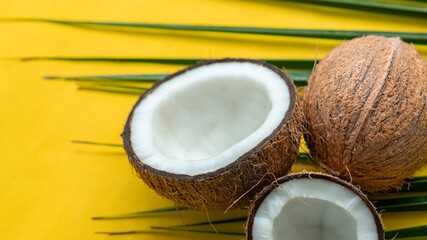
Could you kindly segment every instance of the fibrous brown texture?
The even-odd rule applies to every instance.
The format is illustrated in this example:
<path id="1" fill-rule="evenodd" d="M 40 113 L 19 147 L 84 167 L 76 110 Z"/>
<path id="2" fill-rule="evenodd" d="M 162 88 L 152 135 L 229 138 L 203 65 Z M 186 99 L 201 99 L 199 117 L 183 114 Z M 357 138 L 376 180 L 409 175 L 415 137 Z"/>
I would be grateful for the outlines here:
<path id="1" fill-rule="evenodd" d="M 282 71 L 268 64 L 259 61 L 243 59 L 223 59 L 212 61 L 206 61 L 173 74 L 155 85 L 140 98 L 134 108 L 159 85 L 166 81 L 172 80 L 176 76 L 197 67 L 217 62 L 245 61 L 255 63 L 271 69 L 281 76 L 288 86 L 291 98 L 289 110 L 283 118 L 282 122 L 274 132 L 247 153 L 241 156 L 232 163 L 213 172 L 192 176 L 170 173 L 157 170 L 141 162 L 133 151 L 130 139 L 133 110 L 131 112 L 122 135 L 125 149 L 128 155 L 131 164 L 140 178 L 160 195 L 174 201 L 176 204 L 194 209 L 224 211 L 230 207 L 235 208 L 248 205 L 258 191 L 278 177 L 286 175 L 290 170 L 297 156 L 302 129 L 302 122 L 303 116 L 302 107 L 294 85 Z"/>
<path id="2" fill-rule="evenodd" d="M 362 190 L 369 192 L 385 191 L 395 188 L 399 189 L 408 178 L 425 163 L 427 151 L 427 63 L 416 50 L 414 46 L 403 42 L 400 38 L 389 38 L 377 36 L 368 36 L 351 40 L 332 50 L 316 67 L 309 81 L 305 96 L 304 108 L 308 131 L 306 138 L 309 147 L 316 161 L 329 172 L 353 183 L 361 186 Z"/>

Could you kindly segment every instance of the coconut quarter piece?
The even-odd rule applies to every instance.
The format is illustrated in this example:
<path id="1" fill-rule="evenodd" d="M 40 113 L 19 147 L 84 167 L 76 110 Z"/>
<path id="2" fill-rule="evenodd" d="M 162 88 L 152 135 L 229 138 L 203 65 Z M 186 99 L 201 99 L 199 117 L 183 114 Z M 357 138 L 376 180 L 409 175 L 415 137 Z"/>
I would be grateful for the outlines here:
<path id="1" fill-rule="evenodd" d="M 140 97 L 129 116 L 122 136 L 125 148 L 131 163 L 140 177 L 159 194 L 181 205 L 196 209 L 225 210 L 235 202 L 239 197 L 244 196 L 234 207 L 248 205 L 249 199 L 255 195 L 255 190 L 271 182 L 273 176 L 283 176 L 289 171 L 297 156 L 301 130 L 302 112 L 294 84 L 281 70 L 264 62 L 246 59 L 223 59 L 202 62 L 175 73 L 158 82 Z M 251 189 L 251 193 L 245 194 Z"/>
<path id="2" fill-rule="evenodd" d="M 384 240 L 384 228 L 381 220 L 373 205 L 361 191 L 354 186 L 336 177 L 320 173 L 295 173 L 279 179 L 263 190 L 257 197 L 251 209 L 247 224 L 247 239 L 252 240 L 309 240 L 313 239 L 324 240 Z"/>

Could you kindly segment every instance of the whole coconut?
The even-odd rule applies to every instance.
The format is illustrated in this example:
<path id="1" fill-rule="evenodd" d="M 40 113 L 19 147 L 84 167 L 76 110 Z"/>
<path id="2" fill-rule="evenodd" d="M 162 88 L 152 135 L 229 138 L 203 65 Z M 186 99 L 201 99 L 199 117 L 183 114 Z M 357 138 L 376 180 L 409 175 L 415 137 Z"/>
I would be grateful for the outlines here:
<path id="1" fill-rule="evenodd" d="M 361 186 L 362 190 L 369 192 L 386 191 L 394 188 L 399 189 L 410 176 L 425 163 L 427 156 L 427 63 L 411 44 L 404 43 L 400 38 L 389 38 L 378 36 L 367 36 L 351 40 L 333 49 L 316 67 L 309 81 L 305 97 L 304 105 L 308 131 L 306 139 L 313 156 L 322 167 L 332 174 Z"/>

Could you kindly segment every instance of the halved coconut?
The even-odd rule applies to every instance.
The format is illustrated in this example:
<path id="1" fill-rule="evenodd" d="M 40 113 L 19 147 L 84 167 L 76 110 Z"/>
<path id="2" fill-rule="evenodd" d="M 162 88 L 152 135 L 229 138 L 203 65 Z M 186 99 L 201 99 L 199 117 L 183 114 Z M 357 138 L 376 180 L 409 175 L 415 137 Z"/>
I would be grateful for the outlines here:
<path id="1" fill-rule="evenodd" d="M 256 185 L 258 189 L 271 181 L 273 175 L 282 176 L 289 171 L 296 158 L 301 134 L 302 113 L 294 84 L 281 70 L 264 62 L 245 59 L 224 59 L 203 62 L 180 71 L 167 77 L 156 84 L 140 97 L 130 114 L 122 135 L 125 148 L 131 163 L 140 177 L 152 188 L 160 194 L 182 205 L 197 209 L 225 210 L 240 196 L 245 196 L 235 207 L 247 205 L 249 199 L 255 195 L 256 190 L 246 195 L 245 193 Z"/>
<path id="2" fill-rule="evenodd" d="M 251 210 L 247 224 L 247 239 L 252 240 L 306 240 L 310 239 L 327 240 L 384 240 L 384 228 L 381 220 L 373 205 L 361 191 L 350 184 L 330 175 L 318 173 L 297 173 L 279 179 L 261 192 L 255 201 Z"/>

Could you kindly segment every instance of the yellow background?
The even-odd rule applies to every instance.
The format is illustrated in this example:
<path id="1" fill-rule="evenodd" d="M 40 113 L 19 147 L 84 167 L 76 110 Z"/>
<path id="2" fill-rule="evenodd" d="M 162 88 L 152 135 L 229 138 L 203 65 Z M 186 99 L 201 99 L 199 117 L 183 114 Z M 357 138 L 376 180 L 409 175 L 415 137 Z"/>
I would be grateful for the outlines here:
<path id="1" fill-rule="evenodd" d="M 144 229 L 152 225 L 164 226 L 182 223 L 177 213 L 159 214 L 135 219 L 107 221 L 92 221 L 91 216 L 123 213 L 169 206 L 173 206 L 172 202 L 160 198 L 133 174 L 123 150 L 118 148 L 71 144 L 71 139 L 121 143 L 120 135 L 128 114 L 138 96 L 84 91 L 77 91 L 76 84 L 71 82 L 42 80 L 41 76 L 48 74 L 59 75 L 158 73 L 172 73 L 183 66 L 148 64 L 52 61 L 34 61 L 24 62 L 7 58 L 37 56 L 95 56 L 118 57 L 179 57 L 202 58 L 237 57 L 260 58 L 315 58 L 317 43 L 319 58 L 343 41 L 230 34 L 156 30 L 144 30 L 94 29 L 43 23 L 0 22 L 0 132 L 0 239 L 189 239 L 186 233 L 167 233 L 145 234 L 113 237 L 94 234 L 95 231 L 115 231 Z M 253 26 L 325 29 L 341 29 L 427 32 L 427 20 L 423 19 L 338 9 L 326 7 L 313 7 L 303 4 L 275 1 L 236 0 L 174 1 L 158 0 L 154 1 L 70 0 L 61 1 L 47 0 L 30 1 L 26 0 L 2 0 L 0 4 L 0 17 L 34 17 L 82 20 L 129 21 L 140 22 Z M 383 214 L 387 229 L 427 224 L 427 212 Z M 207 220 L 205 213 L 182 212 L 185 224 Z M 194 239 L 240 239 L 235 237 L 221 237 L 191 234 Z M 242 224 L 232 224 L 222 230 L 242 230 Z M 418 45 L 417 49 L 423 56 L 427 57 L 427 47 Z M 220 214 L 211 214 L 212 219 L 225 218 Z M 417 175 L 427 175 L 425 166 Z M 245 214 L 233 212 L 229 217 Z"/>

